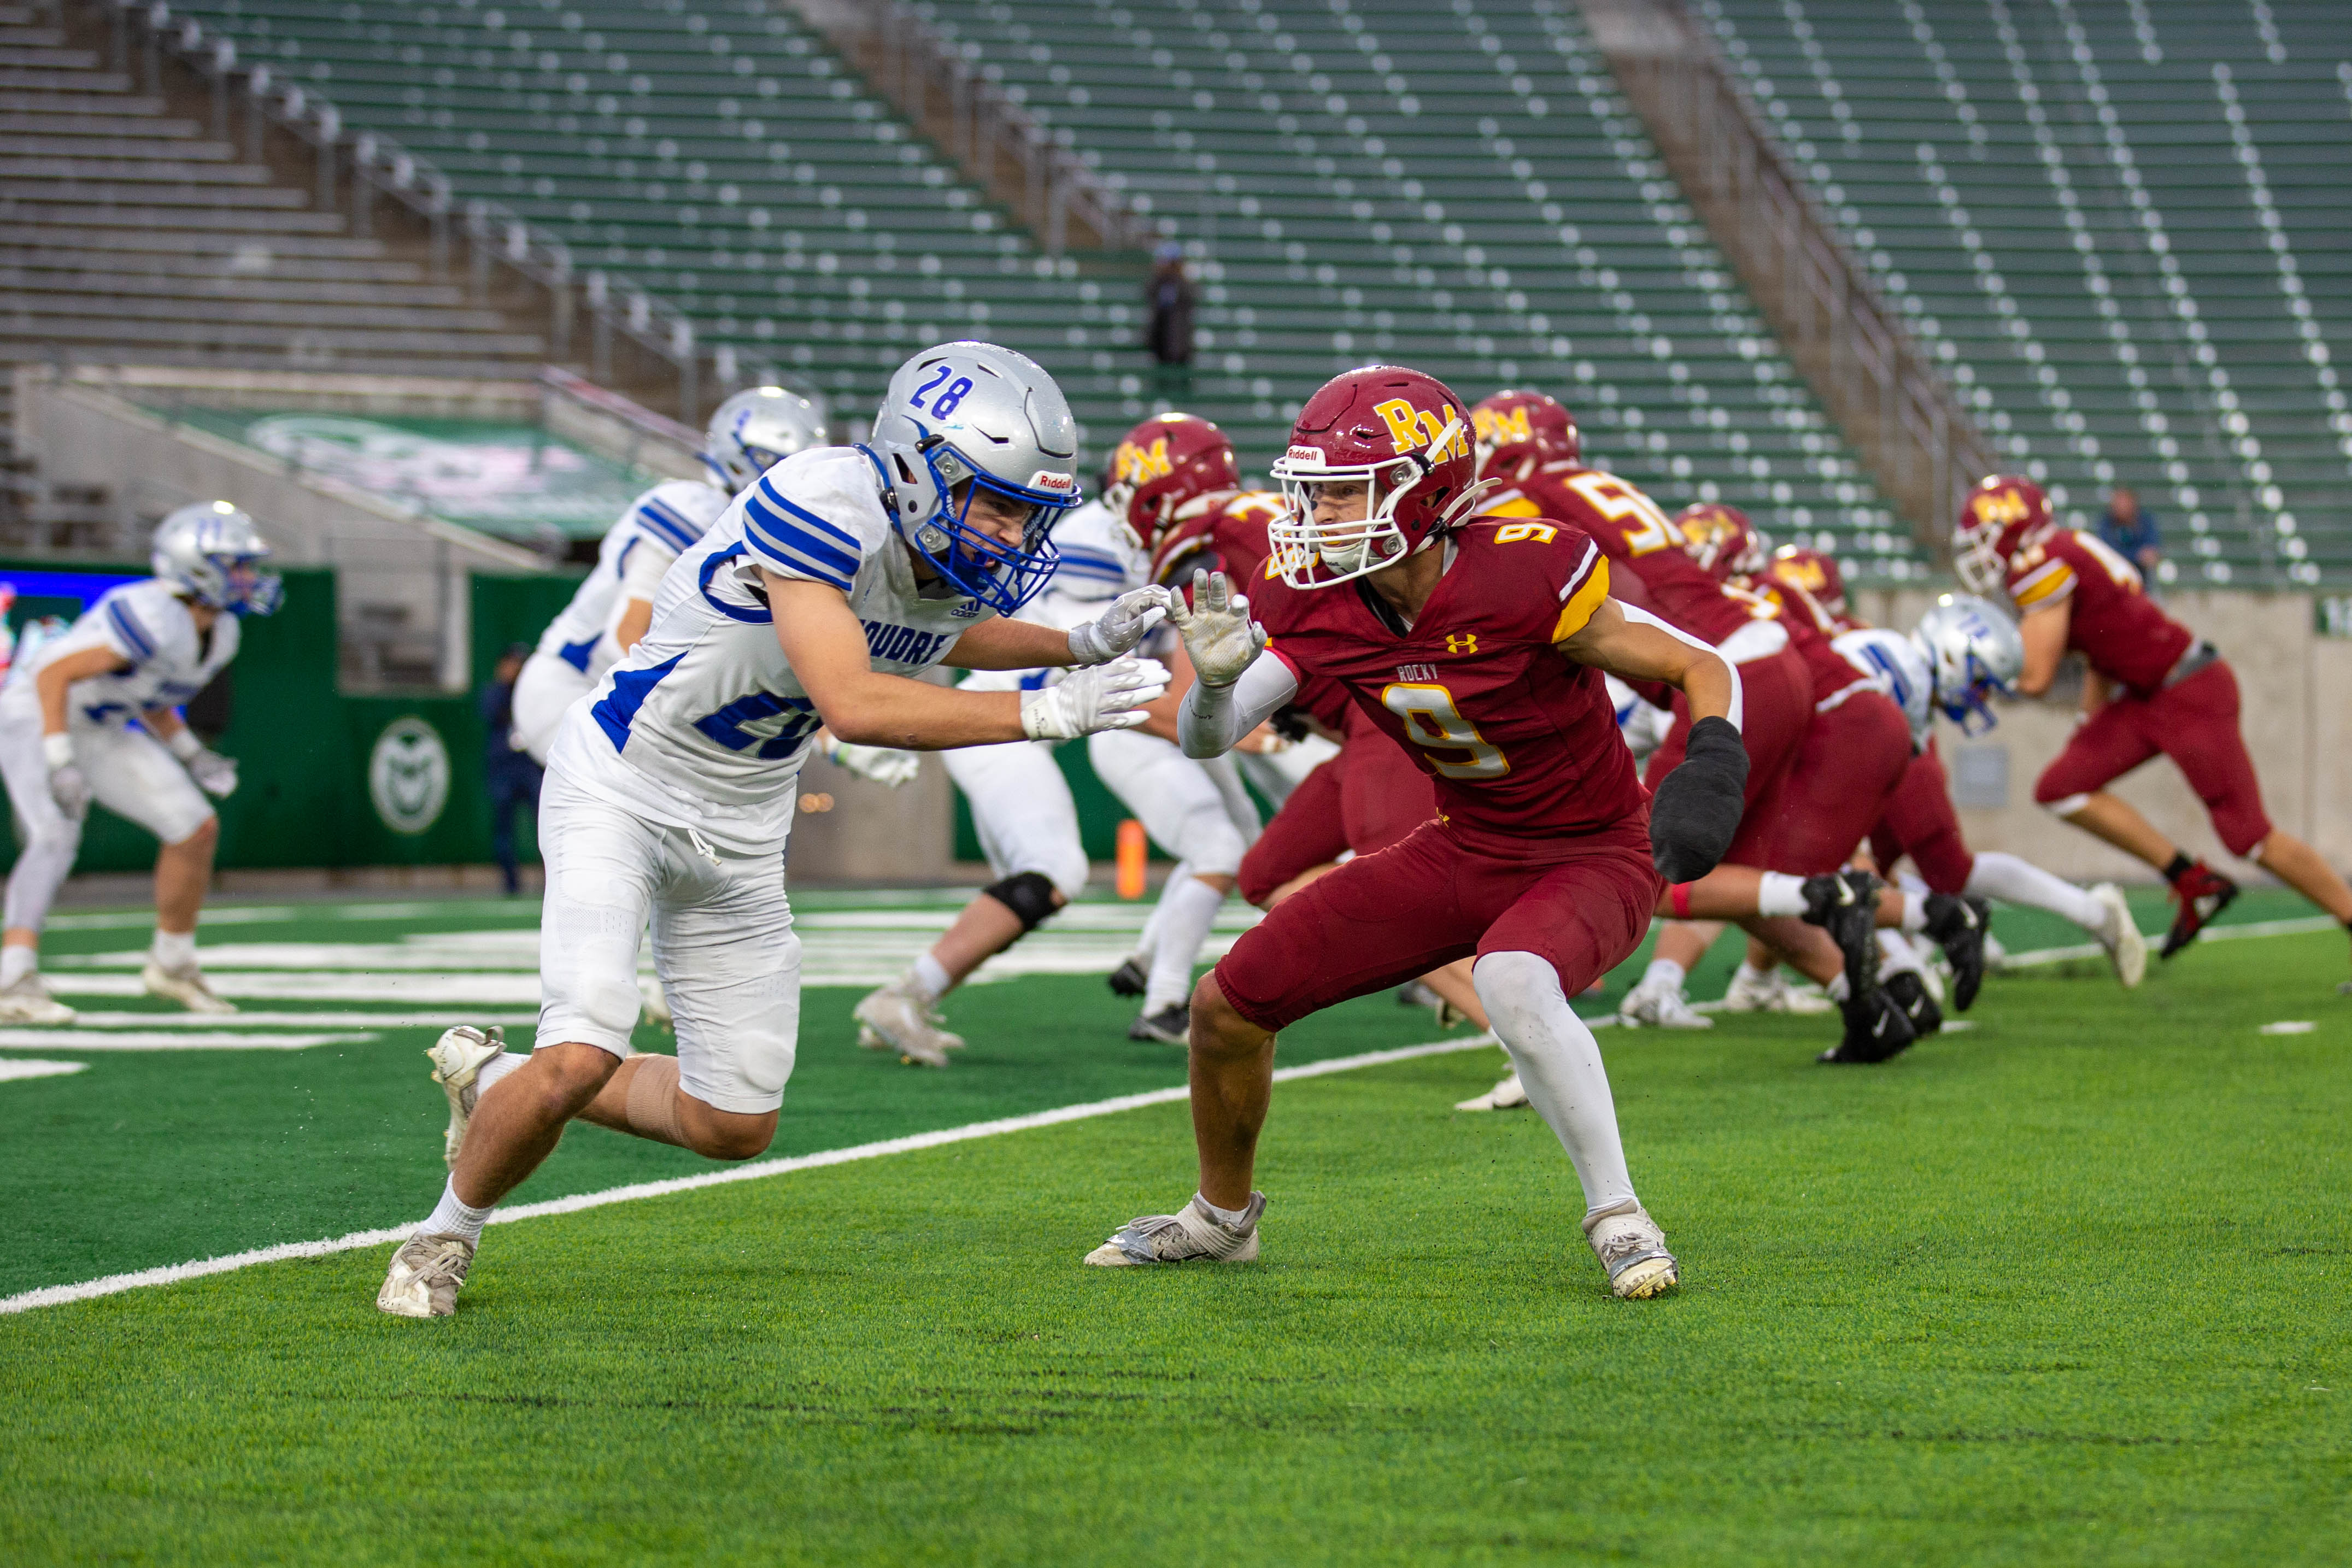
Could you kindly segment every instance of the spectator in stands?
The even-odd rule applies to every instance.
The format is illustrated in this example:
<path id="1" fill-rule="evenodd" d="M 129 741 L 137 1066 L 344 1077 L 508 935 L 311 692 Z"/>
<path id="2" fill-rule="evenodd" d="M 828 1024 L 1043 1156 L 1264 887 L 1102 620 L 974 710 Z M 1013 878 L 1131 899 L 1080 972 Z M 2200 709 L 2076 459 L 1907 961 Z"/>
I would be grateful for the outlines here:
<path id="1" fill-rule="evenodd" d="M 511 643 L 499 657 L 491 680 L 482 690 L 478 705 L 485 727 L 485 759 L 494 856 L 500 869 L 505 893 L 511 897 L 520 891 L 514 815 L 519 807 L 537 817 L 542 770 L 527 753 L 515 749 L 511 738 L 513 686 L 532 649 L 526 643 Z"/>
<path id="2" fill-rule="evenodd" d="M 2145 579 L 2152 583 L 2161 557 L 2160 533 L 2154 515 L 2141 508 L 2132 489 L 2118 486 L 2111 492 L 2108 507 L 2099 524 L 2100 539 L 2137 566 Z"/>
<path id="3" fill-rule="evenodd" d="M 1194 350 L 1193 294 L 1184 263 L 1182 246 L 1172 240 L 1161 244 L 1155 252 L 1154 266 L 1147 288 L 1148 320 L 1145 345 L 1157 362 L 1157 390 L 1172 394 L 1189 393 L 1191 386 L 1191 362 Z"/>

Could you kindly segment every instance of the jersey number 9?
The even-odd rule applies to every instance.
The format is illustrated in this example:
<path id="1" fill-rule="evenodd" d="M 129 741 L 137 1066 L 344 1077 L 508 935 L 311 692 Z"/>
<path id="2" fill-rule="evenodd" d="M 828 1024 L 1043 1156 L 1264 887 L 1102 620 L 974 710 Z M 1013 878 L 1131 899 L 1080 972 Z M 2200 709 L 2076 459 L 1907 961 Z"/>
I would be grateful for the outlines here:
<path id="1" fill-rule="evenodd" d="M 1499 778 L 1510 769 L 1502 750 L 1486 741 L 1475 727 L 1460 712 L 1449 689 L 1434 684 L 1391 684 L 1382 690 L 1382 704 L 1402 720 L 1409 741 L 1429 753 L 1432 766 L 1441 777 L 1458 779 Z"/>

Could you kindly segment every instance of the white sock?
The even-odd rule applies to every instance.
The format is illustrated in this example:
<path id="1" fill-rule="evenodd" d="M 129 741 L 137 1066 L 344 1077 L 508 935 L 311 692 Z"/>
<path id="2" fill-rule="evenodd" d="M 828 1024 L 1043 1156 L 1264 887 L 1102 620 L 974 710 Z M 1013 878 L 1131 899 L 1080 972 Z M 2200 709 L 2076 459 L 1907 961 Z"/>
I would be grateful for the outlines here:
<path id="1" fill-rule="evenodd" d="M 1640 984 L 1645 987 L 1655 981 L 1677 993 L 1681 991 L 1686 978 L 1686 972 L 1683 966 L 1672 960 L 1654 957 L 1648 965 Z"/>
<path id="2" fill-rule="evenodd" d="M 2000 899 L 2008 903 L 2047 910 L 2095 933 L 2105 930 L 2106 910 L 2084 890 L 2012 854 L 2000 852 L 1979 852 L 1965 888 L 1968 893 Z"/>
<path id="3" fill-rule="evenodd" d="M 506 1075 L 518 1069 L 530 1058 L 528 1051 L 509 1051 L 490 1060 L 478 1070 L 477 1075 L 477 1096 L 484 1094 Z"/>
<path id="4" fill-rule="evenodd" d="M 466 1205 L 455 1194 L 453 1178 L 447 1182 L 438 1205 L 420 1228 L 420 1233 L 450 1234 L 458 1236 L 470 1242 L 478 1242 L 483 1228 L 495 1206 L 487 1206 L 478 1208 Z"/>
<path id="5" fill-rule="evenodd" d="M 1893 930 L 1882 928 L 1875 935 L 1880 952 L 1880 972 L 1882 979 L 1889 974 L 1921 971 L 1922 966 L 1916 952 L 1903 936 Z"/>
<path id="6" fill-rule="evenodd" d="M 1843 1004 L 1852 993 L 1848 979 L 1843 970 L 1830 980 L 1824 988 L 1825 995 L 1834 1002 Z"/>
<path id="7" fill-rule="evenodd" d="M 1240 1209 L 1224 1209 L 1214 1205 L 1196 1191 L 1195 1200 L 1210 1216 L 1228 1226 L 1238 1226 L 1246 1218 L 1247 1213 L 1246 1207 Z"/>
<path id="8" fill-rule="evenodd" d="M 196 951 L 194 933 L 168 933 L 158 928 L 154 934 L 150 954 L 157 964 L 168 970 L 183 970 L 196 966 Z"/>
<path id="9" fill-rule="evenodd" d="M 1758 915 L 1767 917 L 1802 916 L 1808 905 L 1802 893 L 1803 879 L 1793 875 L 1768 872 L 1761 874 L 1758 893 Z"/>
<path id="10" fill-rule="evenodd" d="M 908 986 L 927 1006 L 950 989 L 953 982 L 948 972 L 932 953 L 927 952 L 915 958 L 907 977 Z"/>
<path id="11" fill-rule="evenodd" d="M 1744 984 L 1751 987 L 1769 984 L 1777 967 L 1759 968 L 1749 959 L 1742 957 L 1733 981 L 1735 985 Z"/>
<path id="12" fill-rule="evenodd" d="M 1182 884 L 1165 890 L 1160 902 L 1158 940 L 1150 966 L 1143 1010 L 1148 1016 L 1189 1000 L 1192 987 L 1195 962 L 1225 894 L 1190 875 Z"/>
<path id="13" fill-rule="evenodd" d="M 1157 951 L 1168 894 L 1192 880 L 1190 862 L 1178 862 L 1164 879 L 1161 897 L 1156 901 L 1136 939 L 1134 956 L 1148 970 Z"/>
<path id="14" fill-rule="evenodd" d="M 1916 934 L 1924 931 L 1927 924 L 1926 903 L 1927 894 L 1918 892 L 1905 892 L 1902 895 L 1901 930 L 1907 934 Z"/>
<path id="15" fill-rule="evenodd" d="M 34 947 L 11 945 L 0 947 L 0 988 L 10 988 L 27 976 L 35 973 L 37 967 L 37 950 Z"/>
<path id="16" fill-rule="evenodd" d="M 1574 1166 L 1584 1193 L 1587 1213 L 1633 1198 L 1605 1068 L 1593 1033 L 1569 1006 L 1553 967 L 1534 953 L 1496 951 L 1478 958 L 1473 969 L 1474 983 L 1531 1103 L 1558 1137 Z"/>

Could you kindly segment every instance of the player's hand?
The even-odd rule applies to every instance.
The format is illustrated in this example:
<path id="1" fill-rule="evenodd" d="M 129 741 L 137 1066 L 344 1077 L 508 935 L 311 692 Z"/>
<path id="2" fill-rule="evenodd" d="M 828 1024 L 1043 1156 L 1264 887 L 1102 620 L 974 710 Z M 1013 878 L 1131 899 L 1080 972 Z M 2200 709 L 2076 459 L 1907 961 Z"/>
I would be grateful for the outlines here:
<path id="1" fill-rule="evenodd" d="M 1101 616 L 1069 632 L 1069 644 L 1073 664 L 1083 666 L 1098 665 L 1130 651 L 1168 615 L 1171 594 L 1165 587 L 1154 585 L 1121 594 Z"/>
<path id="2" fill-rule="evenodd" d="M 1670 883 L 1695 882 L 1715 868 L 1729 847 L 1743 815 L 1748 758 L 1739 733 L 1725 717 L 1708 716 L 1692 726 L 1685 760 L 1666 776 L 1652 800 L 1650 823 L 1655 866 Z"/>
<path id="3" fill-rule="evenodd" d="M 920 758 L 912 751 L 844 742 L 831 737 L 824 752 L 826 759 L 859 777 L 895 789 L 911 782 L 919 774 Z"/>
<path id="4" fill-rule="evenodd" d="M 1233 685 L 1265 647 L 1267 637 L 1264 628 L 1250 619 L 1247 597 L 1233 593 L 1223 572 L 1194 571 L 1190 605 L 1181 595 L 1173 596 L 1167 611 L 1168 619 L 1178 630 L 1200 683 L 1215 688 Z"/>
<path id="5" fill-rule="evenodd" d="M 1164 694 L 1169 679 L 1168 668 L 1154 660 L 1122 657 L 1109 663 L 1072 673 L 1046 689 L 1021 695 L 1021 716 L 1024 733 L 1033 740 L 1068 740 L 1107 729 L 1138 727 L 1147 720 L 1143 706 Z"/>
<path id="6" fill-rule="evenodd" d="M 198 750 L 186 759 L 185 765 L 190 775 L 204 791 L 217 799 L 225 799 L 234 793 L 238 784 L 237 763 L 233 759 L 207 748 Z"/>
<path id="7" fill-rule="evenodd" d="M 79 765 L 70 761 L 50 769 L 48 782 L 52 798 L 66 818 L 78 821 L 84 817 L 92 797 L 91 788 Z"/>

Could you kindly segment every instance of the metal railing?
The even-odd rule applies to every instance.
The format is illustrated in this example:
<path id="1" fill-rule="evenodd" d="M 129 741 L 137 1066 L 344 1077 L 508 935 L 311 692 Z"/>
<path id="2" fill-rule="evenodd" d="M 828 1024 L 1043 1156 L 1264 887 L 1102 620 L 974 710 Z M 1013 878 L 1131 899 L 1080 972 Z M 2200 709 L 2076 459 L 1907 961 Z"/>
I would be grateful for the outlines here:
<path id="1" fill-rule="evenodd" d="M 599 382 L 612 378 L 616 345 L 631 346 L 656 368 L 656 380 L 675 379 L 680 418 L 698 425 L 707 385 L 720 396 L 749 381 L 778 379 L 775 366 L 740 364 L 731 345 L 704 346 L 691 319 L 627 276 L 603 267 L 578 268 L 567 243 L 494 200 L 454 197 L 450 180 L 430 162 L 380 131 L 353 129 L 335 104 L 311 88 L 288 80 L 269 64 L 242 61 L 236 42 L 158 0 L 99 0 L 109 18 L 111 68 L 151 92 L 165 91 L 164 62 L 175 63 L 208 91 L 213 134 L 229 141 L 240 120 L 245 155 L 258 162 L 272 128 L 307 150 L 316 167 L 316 203 L 321 209 L 347 208 L 354 235 L 372 235 L 381 205 L 390 201 L 425 226 L 433 274 L 447 277 L 462 241 L 475 296 L 486 302 L 503 277 L 516 279 L 544 300 L 551 357 L 569 359 L 584 312 L 590 371 Z"/>
<path id="2" fill-rule="evenodd" d="M 1967 488 L 1999 462 L 1934 365 L 1878 293 L 1777 143 L 1706 32 L 1693 22 L 1676 0 L 1580 0 L 1591 32 L 1678 183 L 1762 309 L 1806 380 L 1921 541 L 1943 550 Z"/>
<path id="3" fill-rule="evenodd" d="M 915 125 L 927 132 L 998 201 L 1012 209 L 1049 256 L 1059 256 L 1076 242 L 1084 248 L 1127 249 L 1149 243 L 1152 225 L 1073 151 L 1067 131 L 1049 133 L 1009 94 L 901 0 L 789 0 L 797 13 L 814 27 Z M 1074 242 L 1073 231 L 1084 231 L 1086 241 Z"/>

